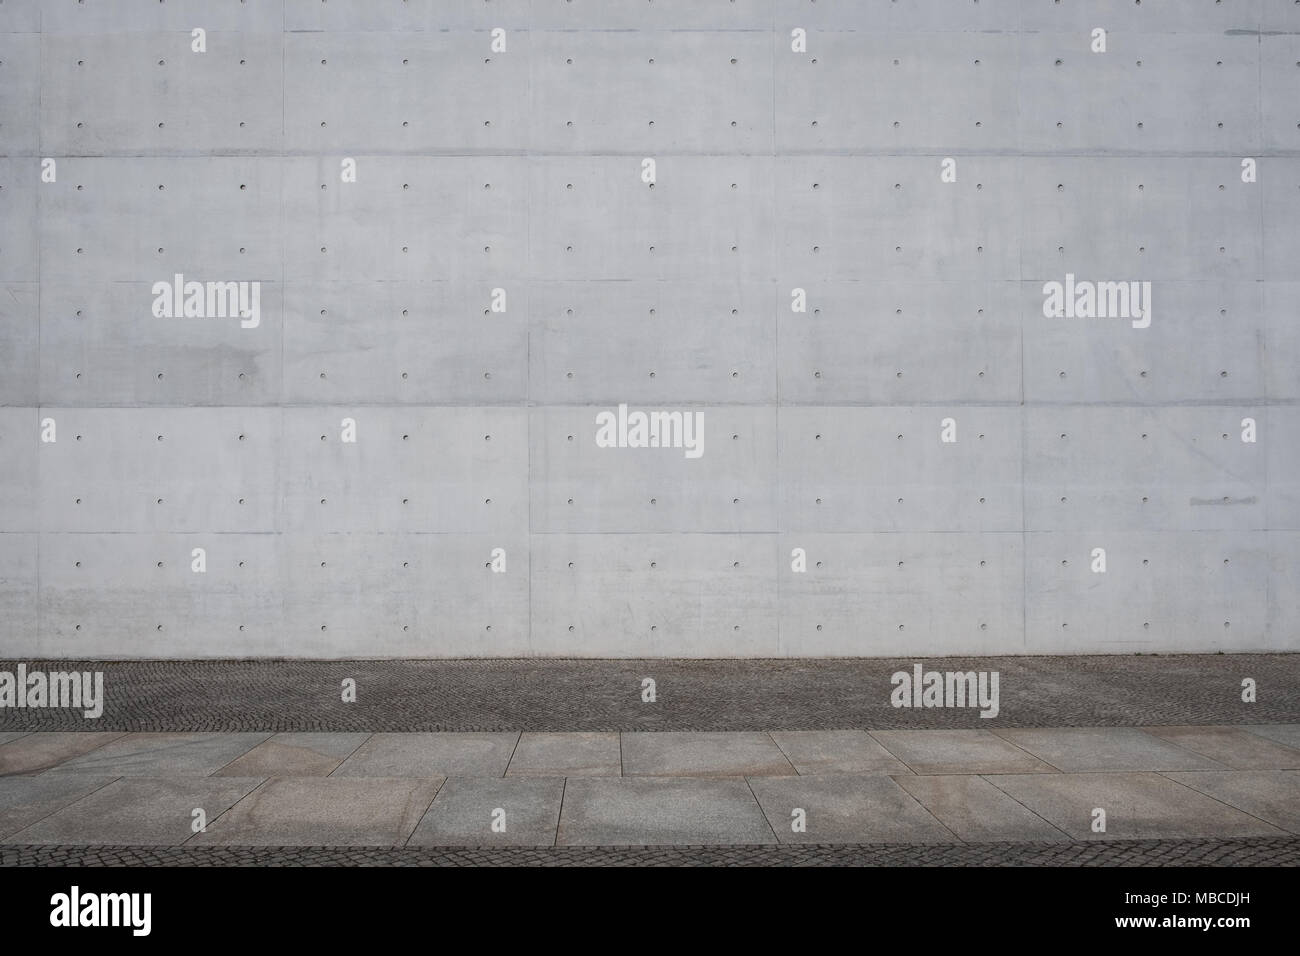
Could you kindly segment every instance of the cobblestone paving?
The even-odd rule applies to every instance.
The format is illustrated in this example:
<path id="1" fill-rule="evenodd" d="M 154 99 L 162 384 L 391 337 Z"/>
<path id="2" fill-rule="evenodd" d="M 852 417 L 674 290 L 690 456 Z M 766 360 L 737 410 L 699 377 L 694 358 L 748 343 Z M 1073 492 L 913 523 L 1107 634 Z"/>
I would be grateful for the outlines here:
<path id="1" fill-rule="evenodd" d="M 975 709 L 894 709 L 889 702 L 892 672 L 911 669 L 915 659 L 688 661 L 477 660 L 473 661 L 153 661 L 145 662 L 25 661 L 31 670 L 104 670 L 107 702 L 93 729 L 131 731 L 600 731 L 709 731 L 989 727 L 1142 726 L 1180 724 L 1300 723 L 1300 654 L 1092 656 L 934 659 L 923 662 L 927 670 L 997 670 L 1000 674 L 1001 712 L 996 721 L 982 720 Z M 0 730 L 87 730 L 89 724 L 75 709 L 0 709 Z M 1239 689 L 1245 676 L 1258 682 L 1258 703 L 1243 704 Z M 357 680 L 357 703 L 342 703 L 339 683 L 346 677 Z M 649 676 L 657 682 L 657 702 L 641 703 L 641 680 Z M 14 671 L 19 661 L 0 661 L 0 670 Z"/>
<path id="2" fill-rule="evenodd" d="M 468 866 L 1097 866 L 1187 867 L 1192 866 L 1295 866 L 1300 863 L 1300 838 L 1210 841 L 1136 841 L 1065 844 L 842 845 L 669 847 L 391 849 L 323 847 L 226 847 L 0 846 L 0 866 Z"/>

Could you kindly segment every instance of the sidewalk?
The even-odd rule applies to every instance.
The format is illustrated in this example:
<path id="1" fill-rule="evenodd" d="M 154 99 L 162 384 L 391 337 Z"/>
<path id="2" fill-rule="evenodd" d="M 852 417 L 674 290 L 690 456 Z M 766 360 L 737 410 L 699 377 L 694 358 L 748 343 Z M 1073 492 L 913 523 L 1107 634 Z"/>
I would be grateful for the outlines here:
<path id="1" fill-rule="evenodd" d="M 534 847 L 838 845 L 1056 845 L 1140 841 L 1264 841 L 1263 863 L 1280 854 L 1294 861 L 1300 826 L 1300 724 L 1224 726 L 684 733 L 266 733 L 0 733 L 0 839 L 5 863 L 34 856 L 26 847 L 367 847 L 379 849 L 453 847 Z M 1098 810 L 1105 811 L 1106 832 L 1092 831 Z"/>

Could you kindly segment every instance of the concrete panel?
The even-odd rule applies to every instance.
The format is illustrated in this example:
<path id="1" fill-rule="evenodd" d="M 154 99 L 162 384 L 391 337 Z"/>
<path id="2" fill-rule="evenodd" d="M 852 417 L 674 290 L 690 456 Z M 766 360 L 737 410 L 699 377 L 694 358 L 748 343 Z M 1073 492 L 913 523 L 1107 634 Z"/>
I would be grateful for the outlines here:
<path id="1" fill-rule="evenodd" d="M 314 407 L 284 409 L 283 476 L 283 521 L 286 529 L 312 531 L 521 533 L 528 525 L 528 416 L 522 409 L 430 407 Z M 344 419 L 355 421 L 356 442 L 343 442 Z"/>
<path id="2" fill-rule="evenodd" d="M 792 534 L 781 535 L 779 550 L 781 656 L 872 656 L 896 653 L 923 656 L 990 654 L 994 648 L 1024 650 L 1024 572 L 1021 533 Z M 796 548 L 803 548 L 802 571 L 796 571 Z"/>
<path id="3" fill-rule="evenodd" d="M 556 656 L 709 658 L 726 656 L 779 657 L 776 580 L 773 568 L 773 536 L 749 534 L 538 534 L 532 540 L 531 653 Z"/>
<path id="4" fill-rule="evenodd" d="M 771 286 L 732 279 L 722 282 L 540 282 L 533 285 L 529 297 L 529 395 L 540 404 L 635 403 L 654 406 L 669 403 L 772 404 L 777 398 L 774 361 L 777 331 L 771 319 Z"/>
<path id="5" fill-rule="evenodd" d="M 1150 154 L 1238 151 L 1252 156 L 1260 147 L 1260 131 L 1255 122 L 1260 104 L 1260 56 L 1258 38 L 1253 32 L 1208 31 L 1201 10 L 1186 16 L 1175 32 L 1153 34 L 1147 24 L 1126 29 L 1115 19 L 1088 3 L 1089 24 L 1068 33 L 1023 31 L 1018 38 L 1020 59 L 1018 97 L 1023 148 L 1028 151 L 1104 151 L 1116 148 Z M 1106 52 L 1092 51 L 1092 29 L 1107 28 Z"/>
<path id="6" fill-rule="evenodd" d="M 283 331 L 279 322 L 283 287 L 278 283 L 263 283 L 260 288 L 261 323 L 247 328 L 239 317 L 156 317 L 153 312 L 152 282 L 100 281 L 49 284 L 40 295 L 41 330 L 39 370 L 42 402 L 57 405 L 118 405 L 129 406 L 220 405 L 273 406 L 281 393 Z M 156 281 L 174 285 L 174 274 L 158 273 Z"/>
<path id="7" fill-rule="evenodd" d="M 41 39 L 37 33 L 16 33 L 0 32 L 0 135 L 4 136 L 0 152 L 7 156 L 34 156 L 38 150 L 37 132 L 39 128 L 38 116 L 41 108 Z"/>
<path id="8" fill-rule="evenodd" d="M 640 153 L 643 157 L 667 153 L 760 153 L 772 151 L 773 72 L 770 36 L 765 32 L 672 31 L 615 31 L 589 34 L 579 43 L 572 31 L 531 34 L 532 126 L 531 147 L 553 153 Z M 709 90 L 708 97 L 698 97 L 698 90 Z M 588 94 L 599 88 L 597 98 Z"/>
<path id="9" fill-rule="evenodd" d="M 269 534 L 137 534 L 44 534 L 40 552 L 40 653 L 49 658 L 109 659 L 135 656 L 149 658 L 257 657 L 284 656 L 291 645 L 285 631 L 280 541 Z M 204 548 L 207 572 L 193 572 L 193 549 Z"/>
<path id="10" fill-rule="evenodd" d="M 0 532 L 34 532 L 39 529 L 36 505 L 38 498 L 39 453 L 57 446 L 40 443 L 42 412 L 34 408 L 0 407 Z"/>
<path id="11" fill-rule="evenodd" d="M 340 658 L 525 656 L 528 652 L 529 551 L 522 535 L 454 534 L 325 534 L 286 536 L 283 541 L 283 638 L 288 656 Z M 495 548 L 504 550 L 504 572 L 494 572 L 490 566 Z"/>
<path id="12" fill-rule="evenodd" d="M 284 166 L 280 161 L 222 156 L 119 158 L 93 156 L 65 159 L 58 164 L 58 181 L 42 185 L 40 225 L 41 278 L 51 284 L 127 281 L 172 283 L 175 273 L 200 282 L 267 281 L 280 278 L 281 205 L 270 198 L 280 191 Z M 153 294 L 131 312 L 145 318 L 152 315 Z M 189 319 L 183 321 L 233 321 L 229 319 Z"/>
<path id="13" fill-rule="evenodd" d="M 1270 157 L 1261 161 L 1258 168 L 1263 196 L 1262 221 L 1261 225 L 1263 253 L 1262 278 L 1285 282 L 1296 280 L 1295 264 L 1300 248 L 1295 229 L 1296 215 L 1300 214 L 1300 159 L 1292 157 Z M 1292 132 L 1300 136 L 1300 126 Z"/>
<path id="14" fill-rule="evenodd" d="M 949 401 L 964 404 L 1019 402 L 1021 395 L 1022 331 L 1016 322 L 1018 286 L 1011 282 L 878 281 L 806 283 L 793 274 L 777 288 L 779 393 L 783 403 L 817 405 L 853 404 L 894 405 Z M 807 295 L 806 312 L 793 311 L 793 291 L 802 288 Z"/>
<path id="15" fill-rule="evenodd" d="M 656 151 L 613 156 L 539 157 L 530 162 L 529 269 L 534 276 L 559 279 L 642 280 L 652 279 L 682 281 L 704 277 L 721 280 L 763 281 L 771 276 L 775 211 L 762 198 L 773 194 L 773 161 L 764 157 L 728 158 L 662 155 Z M 642 181 L 643 159 L 656 160 L 654 186 Z"/>
<path id="16" fill-rule="evenodd" d="M 781 198 L 780 219 L 776 226 L 777 255 L 783 274 L 806 277 L 800 284 L 837 279 L 905 280 L 936 279 L 982 282 L 1020 278 L 1022 270 L 1020 216 L 1025 185 L 1020 160 L 1013 157 L 968 157 L 959 164 L 956 183 L 940 182 L 942 156 L 890 156 L 846 157 L 830 153 L 776 159 L 775 190 Z"/>
<path id="17" fill-rule="evenodd" d="M 9 0 L 0 11 L 0 33 L 37 33 L 41 30 L 40 0 Z"/>
<path id="18" fill-rule="evenodd" d="M 0 657 L 12 658 L 39 656 L 39 647 L 37 620 L 38 545 L 39 535 L 30 533 L 0 532 Z"/>
<path id="19" fill-rule="evenodd" d="M 0 405 L 35 405 L 38 400 L 37 394 L 39 322 L 38 304 L 39 288 L 37 283 L 0 283 Z"/>
<path id="20" fill-rule="evenodd" d="M 1017 106 L 1017 48 L 1023 40 L 1013 32 L 950 32 L 936 45 L 933 33 L 894 32 L 876 21 L 856 30 L 809 30 L 806 52 L 793 52 L 789 29 L 776 30 L 773 68 L 776 78 L 776 138 L 778 150 L 794 153 L 832 153 L 845 150 L 904 152 L 991 153 L 1014 149 L 1020 141 L 1020 116 Z M 809 12 L 806 6 L 778 23 L 808 27 Z M 853 96 L 826 97 L 828 87 L 855 91 Z M 932 166 L 934 184 L 938 184 L 938 158 Z"/>
<path id="21" fill-rule="evenodd" d="M 1249 407 L 1195 406 L 1134 408 L 1091 406 L 1031 407 L 1026 410 L 1025 465 L 1025 527 L 1034 531 L 1213 530 L 1243 531 L 1264 528 L 1268 493 L 1265 469 L 1267 444 L 1242 442 L 1242 418 L 1259 417 L 1261 409 Z"/>
<path id="22" fill-rule="evenodd" d="M 39 278 L 39 260 L 36 240 L 39 220 L 37 215 L 40 166 L 34 157 L 0 156 L 0 282 L 11 283 L 37 282 Z"/>
<path id="23" fill-rule="evenodd" d="M 619 415 L 618 406 L 575 408 L 537 408 L 530 411 L 531 527 L 536 532 L 666 532 L 699 533 L 772 531 L 776 526 L 777 494 L 775 409 L 729 405 L 700 407 L 647 404 L 644 408 L 628 407 L 628 413 L 655 411 L 696 415 L 691 449 L 685 445 L 684 421 L 681 447 L 598 447 L 598 414 Z"/>
<path id="24" fill-rule="evenodd" d="M 1021 530 L 1021 410 L 1008 408 L 965 406 L 871 408 L 783 408 L 779 413 L 781 521 L 786 530 L 817 532 L 896 532 L 903 531 L 1000 532 Z M 949 418 L 954 442 L 943 441 Z"/>
<path id="25" fill-rule="evenodd" d="M 1134 317 L 1074 318 L 1044 315 L 1044 282 L 1025 282 L 1022 288 L 1025 399 L 1045 403 L 1164 405 L 1182 403 L 1251 401 L 1262 396 L 1295 391 L 1294 375 L 1281 370 L 1294 368 L 1298 353 L 1293 318 L 1276 312 L 1278 294 L 1271 283 L 1208 279 L 1154 283 L 1151 290 L 1149 327 L 1136 328 L 1147 319 Z M 1064 282 L 1064 274 L 1047 281 Z"/>
<path id="26" fill-rule="evenodd" d="M 478 405 L 521 404 L 528 398 L 528 337 L 530 306 L 528 285 L 502 281 L 504 286 L 494 282 L 295 282 L 287 285 L 284 318 L 284 400 L 296 404 L 473 404 Z M 493 289 L 505 290 L 505 313 L 492 312 Z"/>
<path id="27" fill-rule="evenodd" d="M 1213 158 L 1155 156 L 1148 158 L 1058 156 L 1022 158 L 1015 186 L 1020 195 L 1022 268 L 1023 279 L 1064 281 L 1067 272 L 1090 281 L 1225 279 L 1247 280 L 1259 278 L 1265 258 L 1264 238 L 1261 234 L 1259 198 L 1244 199 L 1239 158 L 1232 156 Z"/>
<path id="28" fill-rule="evenodd" d="M 59 532 L 247 532 L 276 530 L 280 508 L 281 412 L 274 408 L 43 408 L 40 416 L 56 421 L 58 442 L 40 444 L 39 512 L 43 530 Z"/>
<path id="29" fill-rule="evenodd" d="M 340 280 L 412 281 L 471 277 L 503 283 L 525 270 L 528 208 L 526 167 L 519 160 L 507 158 L 403 157 L 369 157 L 353 151 L 344 157 L 334 155 L 286 160 L 283 167 L 283 203 L 285 219 L 297 225 L 285 238 L 283 269 L 287 279 L 315 283 Z M 356 161 L 356 182 L 341 182 L 343 157 Z"/>
<path id="30" fill-rule="evenodd" d="M 193 15 L 180 29 L 121 32 L 113 28 L 93 34 L 46 35 L 41 38 L 41 145 L 48 156 L 168 156 L 213 153 L 265 153 L 278 149 L 282 140 L 281 39 L 277 32 L 227 32 L 216 27 L 211 4 L 191 3 Z M 207 52 L 194 52 L 191 29 L 206 28 Z"/>
<path id="31" fill-rule="evenodd" d="M 1128 532 L 1109 530 L 1090 533 L 1031 533 L 1026 536 L 1026 649 L 1028 653 L 1206 653 L 1230 650 L 1281 650 L 1295 647 L 1295 632 L 1268 628 L 1270 579 L 1268 541 L 1264 532 Z M 1093 572 L 1095 548 L 1105 549 L 1106 572 Z"/>

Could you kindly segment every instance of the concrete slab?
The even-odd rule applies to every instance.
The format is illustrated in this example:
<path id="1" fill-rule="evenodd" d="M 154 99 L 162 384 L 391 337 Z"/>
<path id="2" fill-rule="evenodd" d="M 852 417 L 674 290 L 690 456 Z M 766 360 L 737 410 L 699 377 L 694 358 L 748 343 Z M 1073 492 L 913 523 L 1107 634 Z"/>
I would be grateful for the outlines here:
<path id="1" fill-rule="evenodd" d="M 649 733 L 634 732 L 622 734 L 623 772 L 626 776 L 660 775 L 691 776 L 788 775 L 795 773 L 793 766 L 768 734 L 747 732 L 713 733 L 671 732 Z"/>
<path id="2" fill-rule="evenodd" d="M 506 776 L 619 776 L 622 771 L 619 733 L 525 733 L 521 736 L 506 772 Z"/>
<path id="3" fill-rule="evenodd" d="M 188 776 L 206 776 L 216 772 L 269 737 L 270 733 L 138 733 L 125 735 L 87 754 L 68 760 L 53 768 L 51 772 L 105 773 L 117 776 L 165 777 Z"/>
<path id="4" fill-rule="evenodd" d="M 755 777 L 748 781 L 778 840 L 783 843 L 917 843 L 956 842 L 956 836 L 889 777 L 877 774 L 861 775 L 830 774 L 792 777 Z M 793 831 L 795 810 L 803 810 L 804 831 Z"/>
<path id="5" fill-rule="evenodd" d="M 20 731 L 18 732 L 8 732 L 0 733 L 0 745 L 24 736 L 29 732 Z"/>
<path id="6" fill-rule="evenodd" d="M 1037 841 L 1068 841 L 1069 837 L 1059 829 L 1029 810 L 981 777 L 972 775 L 916 776 L 895 777 L 896 783 L 910 794 L 938 820 L 965 842 Z"/>
<path id="7" fill-rule="evenodd" d="M 1272 725 L 1249 725 L 1241 728 L 1250 732 L 1289 747 L 1300 749 L 1300 724 L 1274 724 Z"/>
<path id="8" fill-rule="evenodd" d="M 116 732 L 35 732 L 0 745 L 0 776 L 19 774 L 37 774 L 102 747 L 124 735 Z"/>
<path id="9" fill-rule="evenodd" d="M 554 846 L 566 783 L 563 778 L 553 777 L 486 778 L 454 777 L 448 779 L 410 837 L 408 845 L 425 846 Z M 504 828 L 499 833 L 493 829 L 498 820 Z"/>
<path id="10" fill-rule="evenodd" d="M 989 776 L 985 779 L 1076 840 L 1227 838 L 1283 835 L 1280 829 L 1179 784 L 1157 773 L 1137 772 Z M 1106 812 L 1106 833 L 1093 833 L 1091 827 L 1097 807 Z"/>
<path id="11" fill-rule="evenodd" d="M 1053 772 L 1054 768 L 989 731 L 973 730 L 901 730 L 897 731 L 873 731 L 871 736 L 918 774 L 991 773 L 1024 773 Z"/>
<path id="12" fill-rule="evenodd" d="M 424 777 L 466 775 L 503 777 L 519 737 L 519 733 L 376 733 L 368 740 L 331 775 L 335 777 L 365 776 L 386 777 Z"/>
<path id="13" fill-rule="evenodd" d="M 800 775 L 836 773 L 872 773 L 903 774 L 910 773 L 909 769 L 864 731 L 854 730 L 834 731 L 796 731 L 774 732 L 769 735 Z"/>
<path id="14" fill-rule="evenodd" d="M 404 842 L 429 806 L 443 778 L 359 778 L 283 777 L 271 779 L 210 825 L 206 833 L 194 835 L 190 844 L 267 845 L 399 846 Z"/>
<path id="15" fill-rule="evenodd" d="M 1237 770 L 1273 770 L 1300 769 L 1300 750 L 1254 734 L 1244 728 L 1232 727 L 1179 726 L 1175 727 L 1144 727 L 1143 731 L 1211 759 L 1226 767 Z"/>
<path id="16" fill-rule="evenodd" d="M 556 845 L 731 845 L 776 843 L 774 834 L 747 783 L 740 779 L 624 778 L 577 778 L 567 781 Z"/>
<path id="17" fill-rule="evenodd" d="M 327 776 L 370 737 L 368 733 L 291 732 L 277 734 L 220 769 L 214 776 Z"/>
<path id="18" fill-rule="evenodd" d="M 1254 770 L 1234 772 L 1182 772 L 1165 774 L 1168 778 L 1239 809 L 1246 813 L 1293 833 L 1300 833 L 1300 772 L 1281 770 Z"/>
<path id="19" fill-rule="evenodd" d="M 61 775 L 19 776 L 0 779 L 0 839 L 26 827 L 112 782 L 115 778 L 110 776 L 65 774 Z"/>
<path id="20" fill-rule="evenodd" d="M 141 845 L 180 845 L 193 836 L 194 810 L 203 809 L 209 826 L 223 813 L 263 782 L 261 778 L 209 778 L 187 777 L 159 778 L 136 777 L 120 779 L 26 828 L 8 836 L 2 842 L 14 844 Z"/>
<path id="21" fill-rule="evenodd" d="M 1011 729 L 996 731 L 1000 736 L 1065 772 L 1116 771 L 1203 770 L 1225 769 L 1223 764 L 1135 728 L 1050 728 L 1046 729 Z"/>

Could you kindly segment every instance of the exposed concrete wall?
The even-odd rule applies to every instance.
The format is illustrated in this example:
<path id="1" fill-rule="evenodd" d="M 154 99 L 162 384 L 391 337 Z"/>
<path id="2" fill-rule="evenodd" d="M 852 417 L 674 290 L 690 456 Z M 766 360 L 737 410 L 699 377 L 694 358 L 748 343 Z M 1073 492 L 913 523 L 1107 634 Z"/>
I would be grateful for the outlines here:
<path id="1" fill-rule="evenodd" d="M 84 657 L 673 656 L 897 655 L 1295 649 L 1300 631 L 1300 269 L 1300 6 L 1286 0 L 1211 3 L 960 0 L 249 0 L 5 0 L 0 5 L 0 656 Z M 701 414 L 703 448 L 598 448 L 596 414 L 620 406 Z M 1045 318 L 1044 282 L 1150 282 L 1149 317 Z M 259 319 L 154 316 L 154 283 L 260 282 Z"/>

